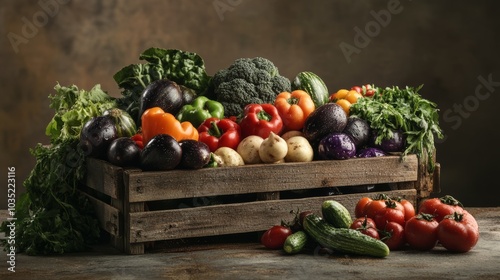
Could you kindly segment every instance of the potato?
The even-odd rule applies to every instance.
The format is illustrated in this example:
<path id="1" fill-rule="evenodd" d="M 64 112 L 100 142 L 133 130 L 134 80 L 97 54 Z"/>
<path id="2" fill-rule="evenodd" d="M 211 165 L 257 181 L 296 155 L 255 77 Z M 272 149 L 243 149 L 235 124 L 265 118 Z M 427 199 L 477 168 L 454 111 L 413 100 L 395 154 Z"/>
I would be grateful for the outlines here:
<path id="1" fill-rule="evenodd" d="M 214 151 L 214 154 L 220 158 L 220 162 L 219 160 L 218 163 L 220 166 L 240 166 L 245 164 L 243 160 L 243 159 L 238 152 L 231 148 L 227 147 L 221 147 Z"/>
<path id="2" fill-rule="evenodd" d="M 300 131 L 295 130 L 291 130 L 289 131 L 288 131 L 281 135 L 282 138 L 286 141 L 290 138 L 294 136 L 303 136 L 303 133 Z"/>
<path id="3" fill-rule="evenodd" d="M 262 161 L 266 163 L 277 163 L 282 162 L 286 155 L 288 150 L 286 141 L 278 135 L 272 132 L 271 132 L 269 136 L 263 141 L 259 149 L 259 155 Z"/>
<path id="4" fill-rule="evenodd" d="M 246 165 L 247 164 L 251 164 L 262 163 L 261 159 L 259 155 L 259 149 L 261 145 L 264 140 L 262 137 L 255 135 L 252 135 L 245 137 L 239 144 L 236 151 L 239 153 Z"/>
<path id="5" fill-rule="evenodd" d="M 285 162 L 309 162 L 313 160 L 314 155 L 314 151 L 308 140 L 302 136 L 293 136 L 286 141 L 288 149 L 288 153 L 285 157 Z"/>

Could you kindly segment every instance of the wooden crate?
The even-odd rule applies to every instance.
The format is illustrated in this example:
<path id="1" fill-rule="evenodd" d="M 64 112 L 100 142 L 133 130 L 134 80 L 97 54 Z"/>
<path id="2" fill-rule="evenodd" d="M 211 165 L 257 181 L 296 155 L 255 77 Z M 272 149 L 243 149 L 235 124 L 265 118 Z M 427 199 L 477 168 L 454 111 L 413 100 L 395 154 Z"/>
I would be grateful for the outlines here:
<path id="1" fill-rule="evenodd" d="M 363 196 L 374 196 L 376 192 L 367 193 L 369 186 L 384 186 L 383 193 L 393 196 L 401 196 L 415 203 L 428 196 L 439 187 L 439 164 L 437 164 L 434 174 L 429 174 L 415 155 L 410 155 L 403 160 L 398 156 L 342 160 L 316 161 L 305 163 L 262 164 L 237 167 L 224 167 L 195 170 L 176 170 L 157 172 L 143 172 L 138 169 L 126 169 L 114 166 L 102 160 L 88 159 L 87 165 L 88 171 L 82 189 L 94 205 L 101 227 L 110 234 L 112 245 L 129 254 L 144 254 L 145 245 L 155 241 L 173 240 L 186 238 L 214 236 L 262 231 L 288 217 L 292 218 L 291 210 L 302 210 L 309 209 L 319 212 L 321 202 L 327 199 L 334 199 L 342 203 L 353 213 L 357 200 Z M 350 194 L 337 194 L 328 197 L 330 191 L 342 192 L 347 187 Z"/>

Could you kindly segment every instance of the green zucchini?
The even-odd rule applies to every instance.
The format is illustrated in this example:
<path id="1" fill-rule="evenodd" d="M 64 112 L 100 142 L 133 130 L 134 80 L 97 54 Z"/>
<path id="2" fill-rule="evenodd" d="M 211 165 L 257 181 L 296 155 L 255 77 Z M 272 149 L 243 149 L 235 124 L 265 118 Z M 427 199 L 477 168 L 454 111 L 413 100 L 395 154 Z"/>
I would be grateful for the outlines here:
<path id="1" fill-rule="evenodd" d="M 291 254 L 295 254 L 300 252 L 305 248 L 308 241 L 308 237 L 306 233 L 304 231 L 300 230 L 288 236 L 285 241 L 283 247 L 283 249 L 286 253 Z"/>
<path id="2" fill-rule="evenodd" d="M 316 74 L 308 71 L 304 71 L 297 74 L 291 84 L 293 90 L 302 90 L 308 93 L 311 97 L 316 107 L 317 108 L 322 105 L 328 102 L 329 98 L 329 93 L 326 85 L 322 79 Z"/>
<path id="3" fill-rule="evenodd" d="M 333 226 L 337 228 L 349 228 L 352 223 L 352 219 L 350 214 L 346 207 L 340 203 L 334 200 L 327 200 L 322 203 L 321 211 L 322 209 L 322 215 L 325 220 Z"/>
<path id="4" fill-rule="evenodd" d="M 317 241 L 321 245 L 336 252 L 349 254 L 362 255 L 382 258 L 388 256 L 390 251 L 388 247 L 384 242 L 366 235 L 354 229 L 336 228 L 331 225 L 318 215 L 314 214 L 310 214 L 305 218 L 303 223 L 304 229 L 309 236 Z"/>

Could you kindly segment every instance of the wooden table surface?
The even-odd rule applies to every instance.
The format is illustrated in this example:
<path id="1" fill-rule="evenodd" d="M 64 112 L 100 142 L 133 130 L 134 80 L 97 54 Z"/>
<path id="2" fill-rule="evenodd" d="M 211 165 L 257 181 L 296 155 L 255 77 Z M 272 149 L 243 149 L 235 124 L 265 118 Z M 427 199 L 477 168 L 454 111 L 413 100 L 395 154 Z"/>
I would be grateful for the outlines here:
<path id="1" fill-rule="evenodd" d="M 500 279 L 500 208 L 467 208 L 478 220 L 480 231 L 480 241 L 469 253 L 457 254 L 451 253 L 440 246 L 426 253 L 408 249 L 391 252 L 387 258 L 379 259 L 341 255 L 303 254 L 289 256 L 277 251 L 266 250 L 256 241 L 235 242 L 231 241 L 186 246 L 179 250 L 154 250 L 142 255 L 125 255 L 105 244 L 94 246 L 91 251 L 83 253 L 74 253 L 57 256 L 30 256 L 23 254 L 17 254 L 15 272 L 9 272 L 6 260 L 6 252 L 1 252 L 0 265 L 0 279 L 163 279 Z"/>

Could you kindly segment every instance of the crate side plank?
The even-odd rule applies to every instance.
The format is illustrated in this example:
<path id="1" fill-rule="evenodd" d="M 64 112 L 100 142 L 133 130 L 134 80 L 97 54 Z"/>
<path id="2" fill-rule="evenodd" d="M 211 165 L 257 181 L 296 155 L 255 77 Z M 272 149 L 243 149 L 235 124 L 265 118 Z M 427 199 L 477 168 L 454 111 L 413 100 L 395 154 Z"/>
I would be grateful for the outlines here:
<path id="1" fill-rule="evenodd" d="M 270 192 L 324 187 L 351 186 L 369 184 L 392 183 L 410 181 L 416 181 L 418 176 L 418 158 L 414 155 L 410 155 L 402 162 L 399 156 L 391 156 L 375 158 L 322 161 L 316 161 L 304 163 L 293 163 L 248 165 L 239 167 L 211 168 L 196 170 L 175 170 L 163 172 L 124 172 L 128 176 L 129 200 L 135 202 L 220 195 Z"/>
<path id="2" fill-rule="evenodd" d="M 151 241 L 210 236 L 248 232 L 264 230 L 275 224 L 279 224 L 282 219 L 293 218 L 292 210 L 305 210 L 309 209 L 319 213 L 322 201 L 329 199 L 333 199 L 343 204 L 351 213 L 354 218 L 354 208 L 357 202 L 361 197 L 369 195 L 370 197 L 378 193 L 365 193 L 319 197 L 283 200 L 258 201 L 254 202 L 210 206 L 193 208 L 130 213 L 129 217 L 130 223 L 130 243 L 139 243 Z M 416 189 L 383 192 L 391 196 L 401 196 L 413 202 L 416 200 Z"/>
<path id="3" fill-rule="evenodd" d="M 83 192 L 80 192 L 83 194 L 89 199 L 91 204 L 92 204 L 100 226 L 103 229 L 111 235 L 116 237 L 120 236 L 120 211 L 117 209 Z"/>
<path id="4" fill-rule="evenodd" d="M 88 158 L 86 162 L 87 174 L 85 180 L 85 184 L 86 186 L 105 194 L 113 198 L 120 199 L 122 198 L 121 191 L 123 189 L 122 174 L 122 168 L 112 165 L 105 161 L 97 159 L 92 158 Z"/>

